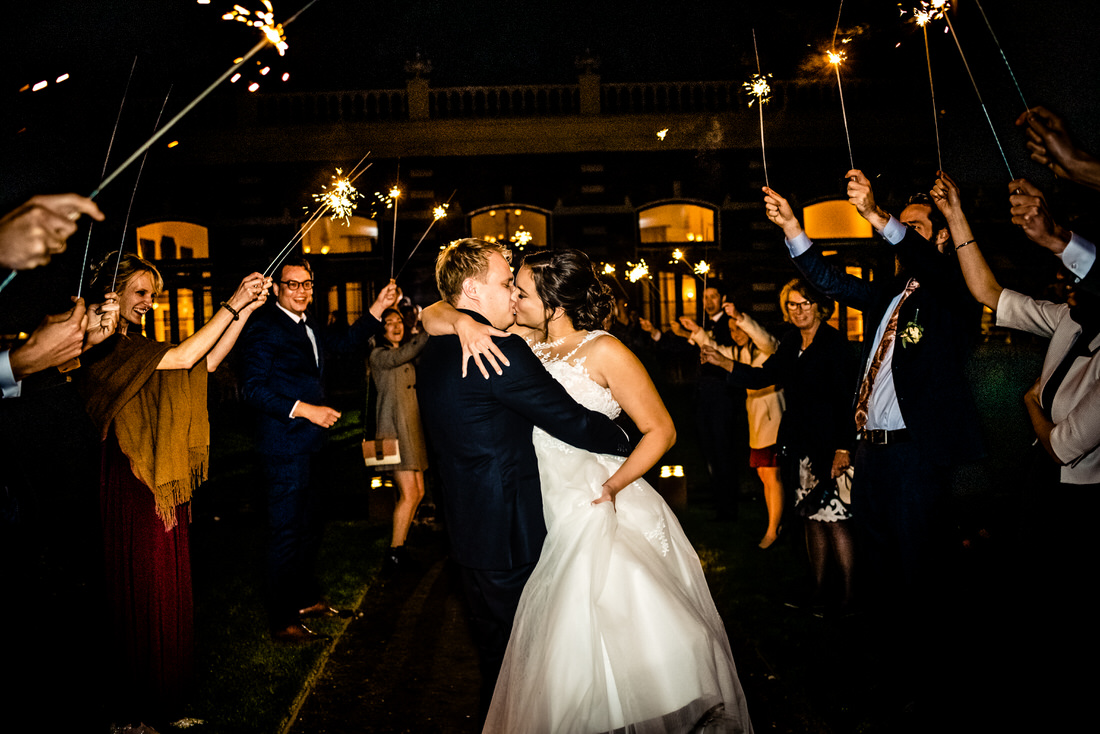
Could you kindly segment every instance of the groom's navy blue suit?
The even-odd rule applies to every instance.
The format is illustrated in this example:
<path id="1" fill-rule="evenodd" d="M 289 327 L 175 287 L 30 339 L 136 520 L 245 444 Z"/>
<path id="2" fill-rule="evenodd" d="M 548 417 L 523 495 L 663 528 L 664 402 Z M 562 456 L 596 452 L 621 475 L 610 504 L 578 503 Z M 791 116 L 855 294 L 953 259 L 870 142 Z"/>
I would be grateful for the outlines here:
<path id="1" fill-rule="evenodd" d="M 624 431 L 604 415 L 583 408 L 553 379 L 519 336 L 493 339 L 511 365 L 486 379 L 476 373 L 461 377 L 461 346 L 456 336 L 437 336 L 430 339 L 417 368 L 419 402 L 442 484 L 440 493 L 454 561 L 461 567 L 464 591 L 471 607 L 482 672 L 482 711 L 487 710 L 522 589 L 539 556 L 546 533 L 537 460 L 532 441 L 532 428 L 536 425 L 569 444 L 597 453 L 626 455 L 633 449 Z M 477 312 L 464 311 L 482 324 L 489 322 Z"/>

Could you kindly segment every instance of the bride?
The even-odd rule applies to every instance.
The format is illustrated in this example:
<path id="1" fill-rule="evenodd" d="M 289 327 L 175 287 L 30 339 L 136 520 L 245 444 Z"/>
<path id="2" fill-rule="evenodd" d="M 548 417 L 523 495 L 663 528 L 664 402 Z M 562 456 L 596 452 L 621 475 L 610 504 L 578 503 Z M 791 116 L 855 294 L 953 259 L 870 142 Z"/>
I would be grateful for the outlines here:
<path id="1" fill-rule="evenodd" d="M 642 477 L 676 440 L 673 423 L 642 364 L 623 344 L 599 328 L 611 310 L 612 298 L 584 252 L 566 250 L 530 255 L 516 273 L 513 297 L 516 326 L 553 377 L 582 405 L 616 418 L 623 409 L 644 435 L 629 458 L 592 454 L 565 444 L 535 427 L 533 438 L 539 465 L 547 534 L 538 563 L 523 591 L 484 731 L 509 733 L 579 733 L 752 732 L 751 725 L 724 627 L 712 601 L 698 558 L 671 510 Z M 469 353 L 479 353 L 488 328 L 454 311 L 442 324 L 427 327 L 457 332 Z"/>

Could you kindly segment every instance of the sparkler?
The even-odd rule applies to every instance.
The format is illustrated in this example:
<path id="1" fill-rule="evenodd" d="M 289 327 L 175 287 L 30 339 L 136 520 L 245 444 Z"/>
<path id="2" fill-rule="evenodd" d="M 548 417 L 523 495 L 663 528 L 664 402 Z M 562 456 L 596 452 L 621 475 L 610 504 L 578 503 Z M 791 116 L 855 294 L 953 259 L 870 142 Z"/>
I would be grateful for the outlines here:
<path id="1" fill-rule="evenodd" d="M 272 276 L 295 245 L 299 244 L 323 216 L 328 209 L 328 202 L 322 201 L 320 206 L 313 212 L 302 227 L 280 251 L 269 265 L 263 272 L 264 277 Z M 367 164 L 360 172 L 359 167 L 370 154 L 369 150 L 353 168 L 346 178 L 349 184 L 353 184 L 373 163 Z"/>
<path id="2" fill-rule="evenodd" d="M 1000 141 L 999 137 L 977 85 L 950 18 L 946 11 L 949 7 L 946 0 L 931 0 L 931 8 L 939 10 L 939 15 L 934 17 L 943 17 L 946 21 L 948 27 L 954 40 L 979 102 L 1007 170 L 1011 179 L 1015 179 L 1012 170 Z"/>
<path id="3" fill-rule="evenodd" d="M 665 138 L 669 130 L 668 127 L 664 129 L 660 130 L 656 133 L 659 140 L 663 141 Z"/>
<path id="4" fill-rule="evenodd" d="M 101 176 L 106 174 L 107 167 L 114 141 L 119 125 L 122 113 L 128 93 L 129 86 L 136 66 L 137 56 L 135 56 L 125 88 L 114 128 L 111 135 L 101 174 Z M 87 262 L 90 249 L 93 220 L 89 221 L 89 227 L 78 284 L 77 298 L 81 298 L 84 274 L 87 267 Z"/>
<path id="5" fill-rule="evenodd" d="M 840 64 L 846 60 L 846 51 L 837 52 L 831 49 L 827 54 L 827 61 L 834 67 L 838 85 L 838 92 L 841 104 L 844 125 L 850 160 L 850 167 L 854 169 L 854 158 L 851 145 L 850 136 L 843 95 L 840 71 Z"/>
<path id="6" fill-rule="evenodd" d="M 331 219 L 343 219 L 345 226 L 349 226 L 351 217 L 357 206 L 356 200 L 362 196 L 352 184 L 348 177 L 342 177 L 342 168 L 336 168 L 336 174 L 332 176 L 333 184 L 331 188 L 324 185 L 322 193 L 312 195 L 314 201 L 321 202 L 331 213 Z"/>
<path id="7" fill-rule="evenodd" d="M 436 222 L 446 217 L 450 202 L 453 197 L 457 192 L 456 188 L 444 204 L 434 207 L 433 212 L 433 219 L 414 247 L 397 273 L 394 279 L 400 275 L 411 260 L 417 249 L 427 236 Z"/>
<path id="8" fill-rule="evenodd" d="M 141 176 L 148 154 L 148 149 L 143 156 L 141 162 L 135 182 L 126 216 L 124 221 L 122 239 L 120 243 L 110 290 L 114 292 L 117 281 L 117 276 L 125 243 L 129 220 Z M 170 87 L 154 125 L 154 131 L 158 127 L 169 97 L 171 93 L 171 87 Z"/>
<path id="9" fill-rule="evenodd" d="M 396 245 L 397 211 L 399 198 L 402 193 L 398 185 L 394 185 L 389 192 L 389 199 L 393 202 L 394 216 L 394 221 L 391 254 L 391 281 L 395 278 L 394 273 Z"/>
<path id="10" fill-rule="evenodd" d="M 753 29 L 754 52 L 756 57 L 758 72 L 751 77 L 749 82 L 742 84 L 750 95 L 749 108 L 754 102 L 758 104 L 762 159 L 766 185 L 770 188 L 767 170 L 764 133 L 763 105 L 769 101 L 771 90 L 770 85 L 767 80 L 771 75 L 764 76 L 761 71 L 755 33 L 755 29 Z"/>
<path id="11" fill-rule="evenodd" d="M 88 197 L 93 199 L 111 182 L 198 104 L 226 79 L 234 73 L 247 61 L 269 44 L 273 45 L 283 54 L 287 48 L 283 29 L 318 0 L 312 0 L 283 24 L 274 24 L 272 17 L 273 13 L 269 0 L 262 0 L 269 9 L 268 13 L 257 13 L 261 20 L 248 23 L 260 29 L 265 37 L 243 56 L 236 60 L 233 65 L 189 103 L 175 116 L 144 143 L 112 173 L 101 181 Z M 245 17 L 242 22 L 250 22 Z M 245 10 L 238 5 L 236 9 Z"/>
<path id="12" fill-rule="evenodd" d="M 943 170 L 941 147 L 938 125 L 938 109 L 936 104 L 927 31 L 927 24 L 935 15 L 936 11 L 929 7 L 923 7 L 913 9 L 914 20 L 922 30 L 924 41 L 934 119 L 934 126 L 936 141 L 938 166 L 938 170 Z M 942 10 L 938 13 L 942 15 Z"/>
<path id="13" fill-rule="evenodd" d="M 627 264 L 630 269 L 627 274 L 627 278 L 631 283 L 635 283 L 639 280 L 649 278 L 650 276 L 649 268 L 644 259 L 642 259 L 638 264 L 627 262 Z"/>
<path id="14" fill-rule="evenodd" d="M 986 14 L 979 1 L 974 1 L 982 15 L 985 22 L 1002 58 L 1024 106 L 1026 110 L 1030 110 L 1020 86 L 1009 62 Z"/>

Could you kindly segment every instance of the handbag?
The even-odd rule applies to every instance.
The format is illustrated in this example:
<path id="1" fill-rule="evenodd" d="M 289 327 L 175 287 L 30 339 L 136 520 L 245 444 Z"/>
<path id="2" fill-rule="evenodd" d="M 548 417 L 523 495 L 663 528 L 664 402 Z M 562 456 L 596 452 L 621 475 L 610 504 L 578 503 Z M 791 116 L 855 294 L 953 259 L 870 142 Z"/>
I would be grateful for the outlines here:
<path id="1" fill-rule="evenodd" d="M 395 438 L 378 438 L 373 440 L 363 439 L 362 446 L 364 462 L 367 467 L 394 465 L 401 463 L 399 440 Z"/>

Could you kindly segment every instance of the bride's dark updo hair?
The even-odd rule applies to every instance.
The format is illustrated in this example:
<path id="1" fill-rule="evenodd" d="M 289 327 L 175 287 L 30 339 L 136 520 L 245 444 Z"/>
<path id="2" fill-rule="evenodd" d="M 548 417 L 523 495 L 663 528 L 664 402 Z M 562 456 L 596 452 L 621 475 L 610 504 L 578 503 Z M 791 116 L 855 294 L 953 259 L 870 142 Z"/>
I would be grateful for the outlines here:
<path id="1" fill-rule="evenodd" d="M 595 267 L 586 254 L 577 250 L 568 249 L 535 253 L 525 257 L 521 265 L 530 268 L 539 299 L 544 303 L 548 320 L 559 306 L 577 329 L 590 330 L 603 328 L 604 322 L 612 312 L 614 300 L 610 287 L 600 280 Z"/>

